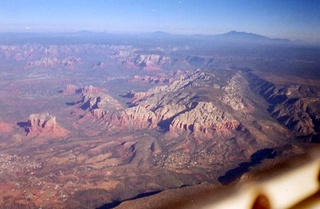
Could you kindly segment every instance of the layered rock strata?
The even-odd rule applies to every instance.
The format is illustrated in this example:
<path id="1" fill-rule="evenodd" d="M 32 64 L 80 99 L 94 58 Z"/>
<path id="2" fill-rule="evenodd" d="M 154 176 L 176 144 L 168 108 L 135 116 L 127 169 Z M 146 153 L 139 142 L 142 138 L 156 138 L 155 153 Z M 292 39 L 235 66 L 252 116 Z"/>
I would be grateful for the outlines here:
<path id="1" fill-rule="evenodd" d="M 27 133 L 28 136 L 41 136 L 60 137 L 64 137 L 68 135 L 68 131 L 60 126 L 57 122 L 55 116 L 51 115 L 48 113 L 44 113 L 40 114 L 31 114 L 29 117 L 28 121 L 26 122 L 25 129 Z"/>

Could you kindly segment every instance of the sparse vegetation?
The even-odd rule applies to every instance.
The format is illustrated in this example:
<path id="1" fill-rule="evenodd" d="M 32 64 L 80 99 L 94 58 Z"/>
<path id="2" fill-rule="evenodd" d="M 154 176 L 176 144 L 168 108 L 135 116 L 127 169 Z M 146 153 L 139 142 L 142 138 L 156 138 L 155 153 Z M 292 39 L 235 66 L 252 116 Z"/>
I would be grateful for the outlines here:
<path id="1" fill-rule="evenodd" d="M 105 41 L 99 44 L 78 42 L 74 44 L 32 43 L 6 44 L 0 45 L 0 99 L 0 196 L 0 208 L 90 208 L 118 206 L 122 201 L 135 199 L 163 190 L 207 182 L 218 186 L 220 177 L 237 168 L 239 164 L 256 175 L 259 169 L 250 164 L 252 155 L 259 150 L 278 150 L 273 160 L 265 159 L 270 153 L 260 159 L 268 169 L 278 161 L 304 152 L 304 147 L 295 142 L 295 135 L 306 141 L 311 141 L 319 135 L 319 112 L 316 107 L 319 102 L 319 73 L 312 68 L 320 61 L 304 62 L 298 53 L 286 54 L 288 50 L 300 50 L 290 45 L 265 45 L 267 49 L 278 47 L 275 53 L 266 50 L 261 52 L 259 47 L 236 46 L 206 45 L 201 48 L 183 38 L 180 42 L 157 45 L 153 41 L 144 46 L 137 42 L 121 44 Z M 319 51 L 304 49 L 306 56 Z M 308 72 L 301 72 L 300 65 L 304 65 Z M 307 77 L 316 74 L 313 80 Z M 292 66 L 292 62 L 300 64 Z M 251 179 L 251 174 L 245 175 Z M 289 73 L 288 77 L 282 76 Z"/>

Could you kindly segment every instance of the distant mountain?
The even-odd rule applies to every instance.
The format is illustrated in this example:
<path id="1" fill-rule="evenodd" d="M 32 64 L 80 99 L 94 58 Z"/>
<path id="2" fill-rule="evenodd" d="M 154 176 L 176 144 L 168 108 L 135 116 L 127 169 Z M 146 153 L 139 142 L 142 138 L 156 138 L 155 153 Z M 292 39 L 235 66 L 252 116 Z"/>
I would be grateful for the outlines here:
<path id="1" fill-rule="evenodd" d="M 235 38 L 251 39 L 252 41 L 252 39 L 259 40 L 267 40 L 271 39 L 265 36 L 260 35 L 252 33 L 243 32 L 239 32 L 234 30 L 223 34 L 215 35 L 218 37 Z"/>
<path id="2" fill-rule="evenodd" d="M 266 43 L 287 43 L 291 41 L 288 39 L 283 39 L 275 38 L 277 39 L 270 38 L 265 36 L 252 33 L 242 32 L 235 31 L 231 31 L 223 34 L 214 35 L 213 37 L 218 40 L 221 41 L 241 42 L 245 42 Z"/>
<path id="3" fill-rule="evenodd" d="M 168 36 L 172 34 L 166 32 L 160 31 L 156 31 L 150 34 L 161 36 Z"/>
<path id="4" fill-rule="evenodd" d="M 252 33 L 232 31 L 223 34 L 213 35 L 202 35 L 198 34 L 190 35 L 177 35 L 161 31 L 157 31 L 149 33 L 133 34 L 112 33 L 100 32 L 93 32 L 84 30 L 82 31 L 67 33 L 0 33 L 0 43 L 24 43 L 39 42 L 39 40 L 43 43 L 55 43 L 53 44 L 70 42 L 75 43 L 106 43 L 110 44 L 114 43 L 121 44 L 129 44 L 149 45 L 154 43 L 173 44 L 204 46 L 208 46 L 208 44 L 227 45 L 232 44 L 232 46 L 236 45 L 255 44 L 291 44 L 296 42 L 285 39 L 276 39 Z"/>

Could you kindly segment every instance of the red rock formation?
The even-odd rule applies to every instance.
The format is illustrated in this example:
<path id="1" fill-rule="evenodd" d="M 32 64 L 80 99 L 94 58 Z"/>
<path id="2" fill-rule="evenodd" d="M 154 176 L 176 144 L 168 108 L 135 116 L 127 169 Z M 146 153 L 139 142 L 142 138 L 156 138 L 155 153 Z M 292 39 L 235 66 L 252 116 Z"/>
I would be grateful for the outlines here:
<path id="1" fill-rule="evenodd" d="M 90 110 L 93 116 L 98 119 L 105 123 L 110 125 L 111 129 L 116 130 L 121 130 L 128 129 L 133 130 L 148 128 L 155 128 L 157 124 L 155 114 L 151 111 L 146 108 L 141 106 L 137 106 L 130 108 L 124 109 L 117 100 L 106 94 L 102 93 L 94 93 L 92 94 L 83 94 L 83 97 L 81 105 L 82 109 L 86 109 Z"/>
<path id="2" fill-rule="evenodd" d="M 101 92 L 95 92 L 98 90 L 94 88 L 96 87 L 89 86 L 89 88 L 85 89 L 83 89 L 83 91 L 87 91 L 88 93 L 83 93 L 82 95 L 81 106 L 82 109 L 88 109 L 91 111 L 95 109 L 108 110 L 118 110 L 123 109 L 122 105 L 119 102 L 109 95 Z M 91 93 L 88 92 L 93 92 Z"/>
<path id="3" fill-rule="evenodd" d="M 134 106 L 136 107 L 129 108 L 122 111 L 117 112 L 117 113 L 112 115 L 110 123 L 114 125 L 117 129 L 124 130 L 122 129 L 136 130 L 148 128 L 154 128 L 157 126 L 155 114 L 151 111 L 143 107 L 139 106 Z"/>
<path id="4" fill-rule="evenodd" d="M 67 57 L 62 60 L 60 60 L 55 57 L 50 57 L 43 57 L 38 60 L 28 62 L 27 65 L 29 67 L 51 67 L 60 65 L 61 66 L 72 69 L 73 68 L 74 68 L 76 64 L 80 64 L 82 62 L 80 58 L 72 57 Z"/>
<path id="5" fill-rule="evenodd" d="M 91 85 L 87 86 L 86 86 L 81 89 L 81 93 L 97 93 L 101 91 L 100 89 Z"/>
<path id="6" fill-rule="evenodd" d="M 97 87 L 95 87 L 91 85 L 82 87 L 83 88 L 79 88 L 78 86 L 72 84 L 68 84 L 62 92 L 64 94 L 73 94 L 77 93 L 88 94 L 101 92 L 101 89 Z"/>
<path id="7" fill-rule="evenodd" d="M 26 125 L 25 129 L 27 133 L 27 136 L 41 136 L 60 137 L 64 137 L 68 135 L 68 131 L 58 125 L 56 121 L 56 117 L 48 113 L 45 113 L 41 114 L 32 114 L 30 115 Z"/>
<path id="8" fill-rule="evenodd" d="M 172 104 L 168 104 L 163 106 L 159 108 L 158 108 L 154 111 L 156 115 L 158 121 L 164 121 L 172 117 L 173 117 L 179 113 L 182 112 L 186 110 L 186 107 L 184 105 Z"/>
<path id="9" fill-rule="evenodd" d="M 149 96 L 150 94 L 147 92 L 134 92 L 132 98 L 132 104 L 138 104 L 139 102 L 140 101 L 145 98 Z"/>
<path id="10" fill-rule="evenodd" d="M 80 88 L 77 86 L 72 84 L 68 84 L 62 92 L 64 94 L 74 94 L 78 92 L 76 91 Z"/>
<path id="11" fill-rule="evenodd" d="M 76 57 L 68 57 L 64 58 L 63 60 L 61 60 L 59 64 L 67 68 L 72 69 L 74 68 L 76 64 L 80 64 L 82 62 L 81 59 L 82 58 Z"/>
<path id="12" fill-rule="evenodd" d="M 196 70 L 192 73 L 178 77 L 170 84 L 154 87 L 145 92 L 136 92 L 132 91 L 125 95 L 131 99 L 131 103 L 134 107 L 124 109 L 119 102 L 107 94 L 101 93 L 84 93 L 80 106 L 83 110 L 87 110 L 91 113 L 86 116 L 93 117 L 110 130 L 134 130 L 159 128 L 163 131 L 170 135 L 172 139 L 183 135 L 195 137 L 195 139 L 208 139 L 214 137 L 224 139 L 232 137 L 232 134 L 248 134 L 255 140 L 259 140 L 259 143 L 271 143 L 267 137 L 259 137 L 271 134 L 266 132 L 280 133 L 286 137 L 288 136 L 287 132 L 272 122 L 268 125 L 268 121 L 273 119 L 268 115 L 258 116 L 265 119 L 260 125 L 254 125 L 257 120 L 253 111 L 247 111 L 249 103 L 244 95 L 249 92 L 248 86 L 244 76 L 238 73 L 234 76 L 230 76 L 223 88 L 214 88 L 215 75 Z"/>

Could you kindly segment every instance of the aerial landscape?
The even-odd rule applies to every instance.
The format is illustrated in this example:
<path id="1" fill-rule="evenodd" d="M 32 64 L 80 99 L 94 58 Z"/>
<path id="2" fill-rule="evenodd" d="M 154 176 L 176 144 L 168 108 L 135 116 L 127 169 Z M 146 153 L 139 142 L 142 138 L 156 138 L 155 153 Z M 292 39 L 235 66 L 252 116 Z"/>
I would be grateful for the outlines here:
<path id="1" fill-rule="evenodd" d="M 15 1 L 5 1 L 0 14 L 0 208 L 188 208 L 186 204 L 193 197 L 206 191 L 216 191 L 227 186 L 255 179 L 255 173 L 271 170 L 274 166 L 306 154 L 313 149 L 319 149 L 320 135 L 320 41 L 319 14 L 320 4 L 316 1 L 251 1 L 239 0 L 232 3 L 224 1 L 137 1 L 135 5 L 126 0 L 92 2 L 81 0 L 75 5 L 75 1 Z"/>

